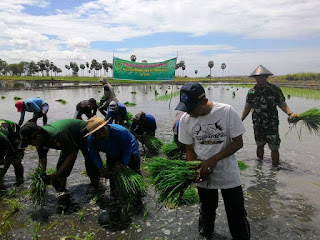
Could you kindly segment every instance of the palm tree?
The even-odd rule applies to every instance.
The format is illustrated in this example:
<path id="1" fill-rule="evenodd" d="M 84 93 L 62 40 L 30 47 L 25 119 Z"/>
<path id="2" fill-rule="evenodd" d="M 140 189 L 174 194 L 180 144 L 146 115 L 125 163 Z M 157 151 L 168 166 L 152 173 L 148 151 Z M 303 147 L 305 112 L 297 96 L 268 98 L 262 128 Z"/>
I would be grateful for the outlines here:
<path id="1" fill-rule="evenodd" d="M 195 70 L 195 74 L 197 77 L 198 70 Z"/>
<path id="2" fill-rule="evenodd" d="M 84 74 L 85 64 L 80 64 L 80 68 L 82 69 L 83 75 L 84 77 Z"/>
<path id="3" fill-rule="evenodd" d="M 90 70 L 95 69 L 94 72 L 94 78 L 95 76 L 95 71 L 97 67 L 98 63 L 96 59 L 92 59 L 90 69 L 92 69 Z"/>
<path id="4" fill-rule="evenodd" d="M 102 67 L 104 70 L 104 76 L 106 74 L 106 70 L 108 73 L 108 67 L 107 62 L 108 61 L 104 60 L 102 62 Z"/>
<path id="5" fill-rule="evenodd" d="M 130 60 L 134 62 L 136 61 L 136 56 L 135 55 L 131 55 Z"/>
<path id="6" fill-rule="evenodd" d="M 182 74 L 184 77 L 184 71 L 186 68 L 186 66 L 184 65 L 182 66 L 183 74 Z"/>
<path id="7" fill-rule="evenodd" d="M 43 71 L 44 71 L 46 66 L 44 61 L 42 60 L 41 60 L 37 63 L 39 67 L 42 74 L 43 77 L 44 75 Z"/>
<path id="8" fill-rule="evenodd" d="M 69 65 L 65 65 L 65 68 L 69 71 L 70 70 L 70 66 Z M 69 73 L 69 72 L 68 71 L 68 73 Z"/>
<path id="9" fill-rule="evenodd" d="M 226 64 L 224 63 L 221 64 L 221 68 L 223 71 L 223 77 L 224 75 L 224 69 L 226 68 Z"/>
<path id="10" fill-rule="evenodd" d="M 142 63 L 147 63 L 147 60 L 142 60 Z"/>
<path id="11" fill-rule="evenodd" d="M 209 75 L 211 79 L 211 70 L 214 65 L 214 62 L 213 61 L 209 61 L 208 64 L 209 69 L 210 67 L 210 75 Z"/>

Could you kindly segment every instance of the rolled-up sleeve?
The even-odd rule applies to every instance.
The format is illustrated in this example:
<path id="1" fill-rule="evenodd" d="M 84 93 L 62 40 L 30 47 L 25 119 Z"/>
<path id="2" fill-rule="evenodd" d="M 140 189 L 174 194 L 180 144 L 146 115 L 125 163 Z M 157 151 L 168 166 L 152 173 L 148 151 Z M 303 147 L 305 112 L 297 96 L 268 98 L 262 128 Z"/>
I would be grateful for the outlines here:
<path id="1" fill-rule="evenodd" d="M 88 150 L 93 161 L 96 167 L 99 168 L 102 166 L 102 161 L 99 152 L 100 152 L 96 146 L 93 139 L 92 140 L 92 135 L 89 135 L 87 139 L 87 144 Z"/>

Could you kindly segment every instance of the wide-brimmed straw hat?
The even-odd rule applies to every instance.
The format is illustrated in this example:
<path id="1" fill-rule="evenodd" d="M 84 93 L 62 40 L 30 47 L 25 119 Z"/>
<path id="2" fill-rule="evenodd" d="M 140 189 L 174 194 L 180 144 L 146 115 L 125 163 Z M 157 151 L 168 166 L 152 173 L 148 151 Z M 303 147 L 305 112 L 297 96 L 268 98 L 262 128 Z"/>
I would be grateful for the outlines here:
<path id="1" fill-rule="evenodd" d="M 87 129 L 89 132 L 83 137 L 86 137 L 91 134 L 95 132 L 100 129 L 108 123 L 108 121 L 106 121 L 102 118 L 96 115 L 94 116 L 88 120 L 87 121 Z"/>

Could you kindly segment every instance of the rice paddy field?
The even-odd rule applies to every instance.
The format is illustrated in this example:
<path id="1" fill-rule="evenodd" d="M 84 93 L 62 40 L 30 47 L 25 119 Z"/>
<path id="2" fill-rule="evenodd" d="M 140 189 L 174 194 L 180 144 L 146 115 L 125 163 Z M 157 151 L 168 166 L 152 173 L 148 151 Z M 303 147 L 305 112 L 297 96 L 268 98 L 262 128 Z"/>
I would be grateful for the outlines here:
<path id="1" fill-rule="evenodd" d="M 134 239 L 148 240 L 161 239 L 201 239 L 197 231 L 199 204 L 183 205 L 176 208 L 165 207 L 158 203 L 154 188 L 149 186 L 141 209 L 126 226 L 117 226 L 113 229 L 104 229 L 99 223 L 112 204 L 110 199 L 108 181 L 100 180 L 103 187 L 100 192 L 92 192 L 89 186 L 89 178 L 82 172 L 85 168 L 83 156 L 79 154 L 67 184 L 69 194 L 61 196 L 49 185 L 47 200 L 43 207 L 33 204 L 28 191 L 32 180 L 29 174 L 37 167 L 38 157 L 34 148 L 30 147 L 26 150 L 23 162 L 25 170 L 25 183 L 16 188 L 11 188 L 15 181 L 14 170 L 10 167 L 4 179 L 8 192 L 0 201 L 0 239 L 105 239 L 115 240 Z M 286 115 L 279 109 L 281 145 L 280 152 L 280 168 L 276 169 L 271 166 L 270 150 L 266 147 L 264 160 L 257 160 L 255 153 L 256 148 L 253 133 L 251 113 L 244 122 L 247 131 L 244 135 L 244 147 L 235 154 L 238 160 L 249 166 L 241 171 L 246 207 L 251 228 L 252 239 L 264 239 L 268 240 L 281 239 L 307 239 L 316 240 L 320 238 L 320 167 L 319 136 L 309 134 L 308 130 L 302 129 L 300 137 L 294 128 L 290 133 Z M 141 110 L 151 114 L 156 118 L 158 127 L 156 136 L 166 143 L 172 142 L 172 123 L 176 113 L 174 109 L 178 102 L 180 85 L 126 85 L 114 87 L 118 100 L 123 103 L 134 103 L 126 108 L 132 115 Z M 73 118 L 76 104 L 82 100 L 92 98 L 100 99 L 103 91 L 100 86 L 90 87 L 83 85 L 82 87 L 51 90 L 47 88 L 30 90 L 29 86 L 20 86 L 22 90 L 0 91 L 0 106 L 1 118 L 18 122 L 20 115 L 14 107 L 15 97 L 26 99 L 33 97 L 41 97 L 49 103 L 48 122 L 64 118 Z M 208 99 L 212 101 L 227 103 L 233 106 L 239 115 L 241 115 L 249 85 L 208 84 L 205 89 Z M 294 88 L 282 88 L 287 99 L 287 103 L 293 112 L 300 113 L 314 107 L 320 107 L 320 91 Z M 221 196 L 220 198 L 215 227 L 218 240 L 231 239 Z M 60 151 L 50 150 L 48 156 L 48 168 L 55 167 Z M 26 113 L 26 120 L 32 117 L 31 113 Z M 144 166 L 149 161 L 142 156 Z M 65 100 L 65 104 L 55 101 L 58 99 Z M 42 119 L 37 121 L 42 126 Z M 170 102 L 171 91 L 173 97 Z"/>

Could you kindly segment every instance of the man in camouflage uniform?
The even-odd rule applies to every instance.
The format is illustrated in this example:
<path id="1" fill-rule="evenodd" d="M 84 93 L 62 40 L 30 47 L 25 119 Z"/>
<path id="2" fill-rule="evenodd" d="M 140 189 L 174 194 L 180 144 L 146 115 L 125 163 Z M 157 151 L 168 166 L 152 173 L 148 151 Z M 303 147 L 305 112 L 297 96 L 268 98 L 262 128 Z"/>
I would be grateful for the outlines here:
<path id="1" fill-rule="evenodd" d="M 246 98 L 246 102 L 241 119 L 243 121 L 249 113 L 252 108 L 253 110 L 252 117 L 255 139 L 257 146 L 257 157 L 263 160 L 264 150 L 264 146 L 267 142 L 271 151 L 272 165 L 277 167 L 279 163 L 279 149 L 281 140 L 280 140 L 278 127 L 279 123 L 277 106 L 290 117 L 296 115 L 291 112 L 285 101 L 285 98 L 280 88 L 275 85 L 268 82 L 267 81 L 268 76 L 274 75 L 271 72 L 261 65 L 259 65 L 252 73 L 249 77 L 254 77 L 257 83 L 253 88 L 249 90 Z"/>
<path id="2" fill-rule="evenodd" d="M 15 123 L 11 121 L 7 120 L 0 119 L 0 177 L 0 189 L 4 189 L 3 178 L 11 164 L 13 165 L 15 171 L 16 179 L 16 185 L 20 185 L 23 181 L 23 177 L 24 169 L 21 161 L 24 155 L 24 150 L 18 149 L 19 141 L 20 143 L 19 131 L 20 127 Z"/>

